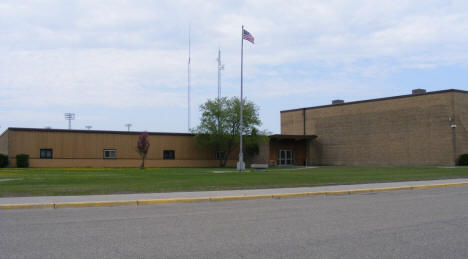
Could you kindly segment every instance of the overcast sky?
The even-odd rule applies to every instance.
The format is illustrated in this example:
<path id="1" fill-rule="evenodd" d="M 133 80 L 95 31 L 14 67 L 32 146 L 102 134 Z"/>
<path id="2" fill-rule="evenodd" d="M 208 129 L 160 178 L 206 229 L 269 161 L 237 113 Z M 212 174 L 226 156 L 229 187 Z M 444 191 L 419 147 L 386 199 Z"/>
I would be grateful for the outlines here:
<path id="1" fill-rule="evenodd" d="M 414 88 L 424 88 L 430 91 L 454 88 L 468 91 L 468 1 L 433 0 L 391 1 L 360 0 L 338 1 L 195 1 L 128 1 L 0 0 L 0 133 L 8 127 L 67 128 L 68 124 L 63 117 L 65 112 L 76 112 L 76 120 L 72 122 L 73 129 L 84 129 L 87 124 L 98 130 L 126 130 L 125 123 L 131 123 L 134 131 L 187 132 L 187 78 L 188 28 L 191 23 L 192 38 L 192 108 L 191 125 L 197 126 L 199 118 L 199 105 L 217 95 L 217 52 L 220 47 L 225 68 L 222 74 L 222 96 L 240 96 L 240 42 L 242 24 L 255 38 L 255 45 L 245 41 L 244 58 L 244 95 L 259 106 L 263 129 L 276 133 L 280 133 L 280 110 L 329 104 L 333 98 L 351 101 L 407 94 Z"/>

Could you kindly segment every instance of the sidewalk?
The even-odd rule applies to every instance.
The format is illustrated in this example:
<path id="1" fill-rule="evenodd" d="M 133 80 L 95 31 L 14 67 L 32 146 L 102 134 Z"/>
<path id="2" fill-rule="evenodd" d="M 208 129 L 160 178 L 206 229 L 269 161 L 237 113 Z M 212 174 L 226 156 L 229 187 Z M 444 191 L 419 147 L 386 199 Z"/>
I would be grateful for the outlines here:
<path id="1" fill-rule="evenodd" d="M 431 188 L 457 186 L 468 186 L 468 178 L 463 179 L 452 179 L 421 181 L 363 184 L 351 185 L 342 185 L 311 187 L 283 188 L 269 189 L 239 190 L 211 191 L 189 192 L 155 193 L 125 194 L 103 195 L 63 196 L 18 197 L 0 198 L 0 209 L 30 208 L 47 207 L 51 208 L 68 207 L 114 206 L 125 205 L 137 205 L 167 203 L 204 201 L 237 200 L 242 199 L 276 198 L 321 195 L 346 194 L 369 192 L 398 190 Z"/>

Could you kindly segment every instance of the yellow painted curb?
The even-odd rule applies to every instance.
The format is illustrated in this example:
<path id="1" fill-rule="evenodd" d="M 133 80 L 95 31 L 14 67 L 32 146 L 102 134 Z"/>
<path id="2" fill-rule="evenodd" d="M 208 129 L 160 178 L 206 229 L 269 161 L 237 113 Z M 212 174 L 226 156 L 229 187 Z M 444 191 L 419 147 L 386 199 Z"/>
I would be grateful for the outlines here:
<path id="1" fill-rule="evenodd" d="M 113 206 L 132 205 L 137 205 L 137 201 L 99 201 L 95 202 L 68 202 L 56 203 L 54 204 L 54 208 L 70 208 L 89 207 L 109 207 Z"/>
<path id="2" fill-rule="evenodd" d="M 205 201 L 209 201 L 211 199 L 208 197 L 201 197 L 197 198 L 180 198 L 162 199 L 144 200 L 140 200 L 136 201 L 137 203 L 137 205 L 149 205 L 158 204 L 177 203 L 197 202 Z"/>
<path id="3" fill-rule="evenodd" d="M 52 203 L 46 203 L 42 204 L 6 204 L 0 205 L 0 210 L 18 209 L 22 209 L 39 208 L 54 208 L 54 204 Z"/>
<path id="4" fill-rule="evenodd" d="M 409 190 L 414 189 L 414 186 L 402 186 L 398 187 L 386 187 L 378 188 L 370 189 L 374 192 L 388 191 L 405 190 Z M 431 186 L 433 186 L 432 184 Z"/>
<path id="5" fill-rule="evenodd" d="M 468 185 L 468 183 L 464 182 L 460 183 L 452 183 L 444 184 L 440 184 L 429 186 L 414 186 L 414 189 L 424 189 L 433 188 L 444 187 L 448 187 L 463 186 Z"/>
<path id="6" fill-rule="evenodd" d="M 349 190 L 340 190 L 338 191 L 327 191 L 326 190 L 325 195 L 338 195 L 349 194 Z"/>
<path id="7" fill-rule="evenodd" d="M 412 186 L 389 187 L 377 188 L 330 191 L 321 191 L 313 192 L 293 193 L 258 195 L 231 196 L 213 197 L 180 198 L 143 200 L 123 201 L 107 201 L 85 202 L 69 202 L 55 203 L 33 204 L 8 204 L 0 205 L 0 210 L 17 209 L 46 208 L 60 208 L 99 207 L 103 207 L 133 205 L 139 206 L 144 205 L 164 204 L 175 203 L 200 202 L 207 201 L 221 201 L 244 200 L 257 199 L 280 198 L 286 198 L 312 196 L 325 195 L 345 195 L 363 193 L 416 189 L 425 189 L 447 187 L 468 186 L 468 182 L 463 182 L 459 183 L 454 183 Z"/>
<path id="8" fill-rule="evenodd" d="M 240 200 L 259 199 L 263 199 L 272 198 L 272 197 L 271 193 L 270 195 L 252 195 L 236 196 L 232 196 L 214 197 L 210 198 L 210 201 L 225 201 L 236 200 Z"/>
<path id="9" fill-rule="evenodd" d="M 327 193 L 322 191 L 320 192 L 314 192 L 296 193 L 292 193 L 278 194 L 274 194 L 273 193 L 272 198 L 290 198 L 297 197 L 314 196 L 323 195 Z"/>
<path id="10" fill-rule="evenodd" d="M 375 192 L 374 189 L 354 189 L 356 190 L 351 190 L 347 193 L 352 194 L 367 193 L 371 192 Z"/>

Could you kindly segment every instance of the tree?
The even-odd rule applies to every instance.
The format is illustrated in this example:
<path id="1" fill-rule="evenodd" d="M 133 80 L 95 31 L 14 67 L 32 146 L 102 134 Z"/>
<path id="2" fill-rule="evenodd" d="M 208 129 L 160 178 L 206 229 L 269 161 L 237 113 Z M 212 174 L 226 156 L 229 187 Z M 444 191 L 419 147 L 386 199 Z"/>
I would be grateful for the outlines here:
<path id="1" fill-rule="evenodd" d="M 220 154 L 224 154 L 218 157 L 220 167 L 225 167 L 228 159 L 233 151 L 238 151 L 240 132 L 240 99 L 236 97 L 229 98 L 223 97 L 208 101 L 200 107 L 202 114 L 200 125 L 192 131 L 195 135 L 195 141 L 197 146 L 216 150 Z M 256 127 L 262 125 L 258 115 L 258 107 L 252 102 L 244 100 L 243 111 L 243 136 L 245 136 L 245 144 L 246 151 L 254 150 L 254 152 L 246 152 L 246 155 L 255 153 L 255 148 L 258 155 L 258 145 L 266 140 L 264 132 L 260 132 Z"/>
<path id="2" fill-rule="evenodd" d="M 137 150 L 140 155 L 142 159 L 141 166 L 140 164 L 140 169 L 144 169 L 144 162 L 150 145 L 148 137 L 148 132 L 144 131 L 146 132 L 141 133 L 139 136 L 137 143 Z"/>

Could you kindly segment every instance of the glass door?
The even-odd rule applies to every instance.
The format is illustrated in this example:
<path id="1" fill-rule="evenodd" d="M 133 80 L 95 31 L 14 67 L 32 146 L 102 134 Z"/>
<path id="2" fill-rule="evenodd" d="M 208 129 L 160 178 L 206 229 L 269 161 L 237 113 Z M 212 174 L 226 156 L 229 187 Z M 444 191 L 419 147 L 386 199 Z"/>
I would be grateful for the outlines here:
<path id="1" fill-rule="evenodd" d="M 279 150 L 278 159 L 278 165 L 294 165 L 294 155 L 293 150 Z"/>

